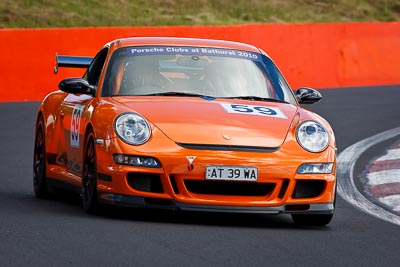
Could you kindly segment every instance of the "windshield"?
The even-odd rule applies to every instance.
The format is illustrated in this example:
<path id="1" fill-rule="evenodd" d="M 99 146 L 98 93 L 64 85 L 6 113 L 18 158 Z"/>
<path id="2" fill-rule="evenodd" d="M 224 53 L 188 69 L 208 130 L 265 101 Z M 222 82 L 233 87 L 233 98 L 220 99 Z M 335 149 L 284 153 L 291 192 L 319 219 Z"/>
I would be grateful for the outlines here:
<path id="1" fill-rule="evenodd" d="M 102 96 L 141 96 L 145 95 L 186 96 L 198 96 L 220 98 L 245 98 L 263 100 L 268 99 L 291 103 L 296 103 L 289 87 L 276 67 L 270 59 L 257 53 L 235 50 L 214 48 L 157 46 L 146 46 L 142 47 L 134 47 L 122 48 L 113 53 L 106 76 Z"/>

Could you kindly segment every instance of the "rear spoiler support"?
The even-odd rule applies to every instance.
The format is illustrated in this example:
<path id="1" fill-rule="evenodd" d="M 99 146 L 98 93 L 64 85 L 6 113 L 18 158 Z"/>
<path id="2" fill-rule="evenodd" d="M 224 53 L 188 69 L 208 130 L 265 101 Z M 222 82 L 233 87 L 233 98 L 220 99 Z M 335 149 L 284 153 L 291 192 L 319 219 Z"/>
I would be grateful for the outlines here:
<path id="1" fill-rule="evenodd" d="M 58 67 L 75 68 L 88 68 L 93 59 L 93 57 L 72 56 L 60 55 L 56 54 L 56 64 L 54 67 L 54 74 L 58 73 Z"/>

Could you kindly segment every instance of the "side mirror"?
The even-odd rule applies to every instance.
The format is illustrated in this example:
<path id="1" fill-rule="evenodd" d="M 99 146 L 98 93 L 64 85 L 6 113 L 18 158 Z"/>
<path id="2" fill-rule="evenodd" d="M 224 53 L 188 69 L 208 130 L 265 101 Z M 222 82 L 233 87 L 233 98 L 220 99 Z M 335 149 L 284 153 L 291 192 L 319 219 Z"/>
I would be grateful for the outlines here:
<path id="1" fill-rule="evenodd" d="M 65 92 L 75 94 L 85 94 L 93 96 L 95 95 L 95 87 L 89 84 L 87 80 L 82 78 L 69 78 L 62 80 L 58 85 L 59 89 Z"/>
<path id="2" fill-rule="evenodd" d="M 317 102 L 321 100 L 322 99 L 322 95 L 317 90 L 310 88 L 299 88 L 295 93 L 299 103 L 302 104 L 312 104 Z"/>

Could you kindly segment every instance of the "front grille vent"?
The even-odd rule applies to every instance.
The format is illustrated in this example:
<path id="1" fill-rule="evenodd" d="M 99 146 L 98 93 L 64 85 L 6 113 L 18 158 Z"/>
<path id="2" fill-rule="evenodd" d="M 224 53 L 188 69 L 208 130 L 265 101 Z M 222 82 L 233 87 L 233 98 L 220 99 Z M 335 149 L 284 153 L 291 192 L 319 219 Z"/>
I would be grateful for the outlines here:
<path id="1" fill-rule="evenodd" d="M 269 183 L 259 183 L 243 182 L 215 181 L 193 180 L 185 180 L 185 185 L 188 191 L 197 194 L 219 195 L 232 196 L 265 196 L 271 193 L 275 189 L 275 184 Z"/>
<path id="2" fill-rule="evenodd" d="M 140 191 L 156 193 L 163 193 L 164 191 L 163 187 L 161 182 L 160 175 L 155 174 L 143 173 L 128 173 L 128 182 L 131 187 L 136 190 Z"/>
<path id="3" fill-rule="evenodd" d="M 297 180 L 296 183 L 295 189 L 292 196 L 294 199 L 305 198 L 312 198 L 320 196 L 325 188 L 325 181 L 319 180 Z"/>

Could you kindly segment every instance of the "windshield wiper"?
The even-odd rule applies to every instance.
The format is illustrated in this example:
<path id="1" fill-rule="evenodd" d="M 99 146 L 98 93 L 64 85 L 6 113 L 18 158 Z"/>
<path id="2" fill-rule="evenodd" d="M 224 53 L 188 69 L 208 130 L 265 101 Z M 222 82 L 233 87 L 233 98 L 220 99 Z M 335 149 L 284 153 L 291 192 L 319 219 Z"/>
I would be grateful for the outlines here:
<path id="1" fill-rule="evenodd" d="M 271 98 L 260 97 L 256 96 L 237 96 L 235 97 L 225 97 L 228 99 L 236 99 L 251 100 L 258 101 L 275 102 L 284 103 L 288 103 L 287 101 Z"/>

